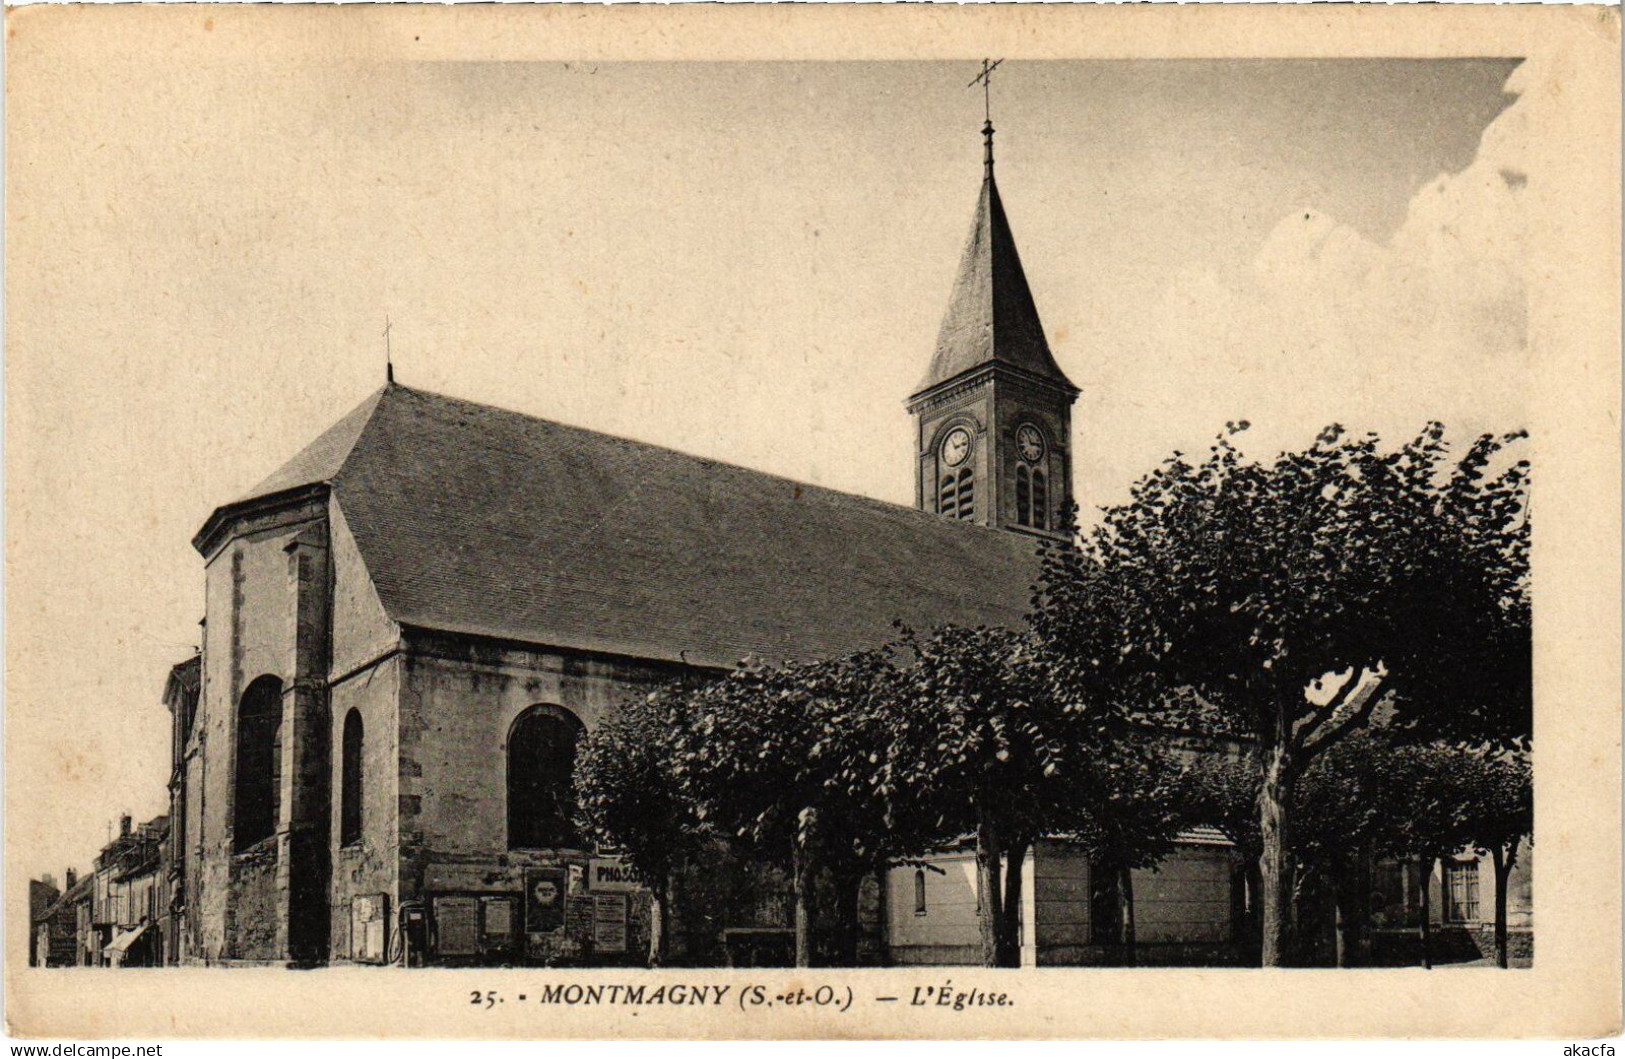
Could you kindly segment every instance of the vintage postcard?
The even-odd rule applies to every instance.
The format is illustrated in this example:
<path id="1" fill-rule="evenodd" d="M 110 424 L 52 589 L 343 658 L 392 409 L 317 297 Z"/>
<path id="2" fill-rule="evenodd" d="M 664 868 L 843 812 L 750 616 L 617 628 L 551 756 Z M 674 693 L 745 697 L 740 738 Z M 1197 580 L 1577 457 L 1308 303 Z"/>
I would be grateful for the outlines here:
<path id="1" fill-rule="evenodd" d="M 1619 13 L 1616 7 L 201 7 L 12 8 L 6 27 L 6 1021 L 15 1037 L 1575 1037 L 1620 1030 Z"/>

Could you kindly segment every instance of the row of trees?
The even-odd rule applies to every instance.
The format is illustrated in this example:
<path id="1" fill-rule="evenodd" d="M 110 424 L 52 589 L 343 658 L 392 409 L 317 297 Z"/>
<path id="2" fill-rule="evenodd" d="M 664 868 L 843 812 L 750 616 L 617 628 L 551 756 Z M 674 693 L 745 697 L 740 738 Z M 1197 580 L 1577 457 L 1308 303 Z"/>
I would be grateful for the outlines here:
<path id="1" fill-rule="evenodd" d="M 1432 966 L 1427 881 L 1437 863 L 1467 848 L 1490 857 L 1495 877 L 1494 939 L 1496 963 L 1508 966 L 1506 897 L 1510 874 L 1533 827 L 1532 774 L 1528 757 L 1516 752 L 1487 753 L 1444 743 L 1409 744 L 1378 728 L 1356 734 L 1311 764 L 1296 789 L 1292 814 L 1296 820 L 1291 847 L 1293 908 L 1298 908 L 1305 893 L 1318 886 L 1331 895 L 1336 915 L 1336 959 L 1339 966 L 1355 965 L 1363 957 L 1371 919 L 1368 869 L 1378 857 L 1417 866 L 1421 879 L 1420 931 L 1423 966 Z M 1217 828 L 1255 867 L 1263 852 L 1257 804 L 1261 789 L 1258 765 L 1250 756 L 1197 758 L 1184 775 L 1188 819 Z M 1249 872 L 1248 887 L 1258 892 L 1257 868 Z"/>
<path id="2" fill-rule="evenodd" d="M 1337 803 L 1373 825 L 1363 848 L 1435 857 L 1463 841 L 1492 842 L 1465 800 L 1434 782 L 1448 773 L 1422 765 L 1470 750 L 1475 760 L 1516 762 L 1530 737 L 1527 463 L 1510 455 L 1517 436 L 1481 436 L 1459 460 L 1451 461 L 1437 423 L 1394 452 L 1330 427 L 1308 451 L 1248 462 L 1225 435 L 1200 464 L 1174 454 L 1085 535 L 1046 547 L 1029 629 L 904 630 L 890 647 L 808 665 L 745 666 L 716 680 L 674 684 L 629 707 L 589 736 L 577 769 L 584 824 L 602 840 L 620 847 L 669 913 L 675 867 L 721 838 L 790 871 L 796 897 L 797 963 L 809 961 L 817 877 L 832 878 L 843 949 L 854 948 L 858 883 L 867 872 L 975 837 L 984 963 L 1014 964 L 1020 864 L 1037 837 L 1069 835 L 1118 886 L 1128 912 L 1132 869 L 1156 865 L 1186 822 L 1207 818 L 1257 857 L 1263 964 L 1286 962 L 1294 891 L 1351 850 L 1319 842 L 1312 820 Z M 1172 728 L 1249 747 L 1226 783 L 1175 754 L 1158 732 Z M 1411 839 L 1388 834 L 1399 823 L 1418 832 Z"/>
<path id="3" fill-rule="evenodd" d="M 660 921 L 670 914 L 675 872 L 718 840 L 728 841 L 760 863 L 786 867 L 794 894 L 797 965 L 808 965 L 819 911 L 838 938 L 837 961 L 856 961 L 859 890 L 863 879 L 889 866 L 975 840 L 983 959 L 991 967 L 1018 963 L 1020 870 L 1033 841 L 1065 833 L 1120 878 L 1165 856 L 1181 826 L 1181 766 L 1157 741 L 1123 724 L 1119 712 L 1064 703 L 1054 693 L 1054 678 L 1031 633 L 945 627 L 922 637 L 904 629 L 896 645 L 810 665 L 745 666 L 712 682 L 675 684 L 629 704 L 591 734 L 577 760 L 577 788 L 583 822 L 594 836 L 617 846 L 654 892 Z M 815 908 L 820 876 L 832 881 L 833 908 Z M 651 936 L 651 961 L 664 960 L 665 931 Z"/>

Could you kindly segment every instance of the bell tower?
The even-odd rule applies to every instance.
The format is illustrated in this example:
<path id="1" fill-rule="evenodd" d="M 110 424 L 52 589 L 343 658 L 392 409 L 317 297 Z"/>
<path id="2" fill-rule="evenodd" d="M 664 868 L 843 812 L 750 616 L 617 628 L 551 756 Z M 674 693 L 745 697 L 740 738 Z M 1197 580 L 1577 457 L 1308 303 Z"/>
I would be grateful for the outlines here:
<path id="1" fill-rule="evenodd" d="M 1079 392 L 1053 360 L 994 179 L 993 125 L 984 122 L 984 175 L 971 228 L 928 371 L 907 402 L 916 427 L 917 507 L 942 516 L 1030 534 L 1061 536 L 1072 497 L 1071 408 Z"/>

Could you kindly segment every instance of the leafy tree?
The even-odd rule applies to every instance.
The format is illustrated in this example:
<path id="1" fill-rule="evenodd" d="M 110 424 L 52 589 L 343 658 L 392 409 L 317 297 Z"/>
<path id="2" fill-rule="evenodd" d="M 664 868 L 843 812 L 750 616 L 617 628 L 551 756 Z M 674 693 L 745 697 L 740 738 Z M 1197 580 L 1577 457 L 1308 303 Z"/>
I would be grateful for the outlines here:
<path id="1" fill-rule="evenodd" d="M 1463 830 L 1473 846 L 1491 857 L 1495 877 L 1494 938 L 1496 963 L 1503 968 L 1508 966 L 1507 937 L 1507 887 L 1521 845 L 1533 832 L 1533 795 L 1531 766 L 1527 757 L 1520 754 L 1474 755 L 1458 775 L 1463 797 Z"/>
<path id="2" fill-rule="evenodd" d="M 674 770 L 676 736 L 685 729 L 693 685 L 679 682 L 623 704 L 619 710 L 587 734 L 578 753 L 575 778 L 582 829 L 601 843 L 619 848 L 627 865 L 651 889 L 652 907 L 648 965 L 663 966 L 669 955 L 669 926 L 674 906 L 674 877 L 685 859 L 698 850 L 704 832 L 692 801 L 681 791 Z"/>
<path id="3" fill-rule="evenodd" d="M 891 783 L 917 798 L 921 815 L 933 820 L 938 840 L 947 845 L 963 835 L 974 834 L 983 965 L 1009 964 L 1012 949 L 1000 865 L 1018 833 L 1026 839 L 1043 824 L 1040 790 L 1063 765 L 1064 742 L 1059 733 L 1063 713 L 1037 665 L 1032 642 L 1020 634 L 998 629 L 943 627 L 923 637 L 905 629 L 902 644 L 913 660 L 900 674 L 896 735 L 887 754 Z"/>
<path id="4" fill-rule="evenodd" d="M 1086 768 L 1073 767 L 1063 778 L 1071 792 L 1074 826 L 1068 836 L 1089 858 L 1093 869 L 1114 882 L 1120 910 L 1120 939 L 1126 964 L 1137 963 L 1137 936 L 1134 906 L 1133 871 L 1154 868 L 1173 850 L 1178 835 L 1190 821 L 1186 809 L 1189 800 L 1184 791 L 1184 771 L 1171 748 L 1159 744 L 1159 735 L 1124 727 L 1114 742 L 1099 749 Z"/>
<path id="5" fill-rule="evenodd" d="M 1420 935 L 1423 967 L 1432 967 L 1431 936 L 1431 879 L 1436 863 L 1466 845 L 1464 786 L 1461 782 L 1462 770 L 1471 758 L 1464 750 L 1445 744 L 1397 746 L 1384 758 L 1388 818 L 1378 838 L 1377 853 L 1418 863 L 1420 874 Z"/>
<path id="6" fill-rule="evenodd" d="M 1185 814 L 1192 823 L 1208 825 L 1222 833 L 1255 868 L 1262 846 L 1257 808 L 1259 769 L 1253 754 L 1199 753 L 1185 771 L 1182 790 L 1186 803 Z"/>
<path id="7" fill-rule="evenodd" d="M 1135 794 L 1118 782 L 1128 760 L 1123 752 L 1111 753 L 1114 713 L 1079 699 L 1062 700 L 1051 667 L 1030 635 L 1005 630 L 948 626 L 921 637 L 906 630 L 901 648 L 912 660 L 900 670 L 894 700 L 895 722 L 887 753 L 887 780 L 890 791 L 912 798 L 913 834 L 933 836 L 940 846 L 974 834 L 981 911 L 980 928 L 983 963 L 988 966 L 1009 966 L 1018 962 L 1020 870 L 1027 852 L 1038 838 L 1076 827 L 1080 813 L 1118 811 L 1112 793 L 1121 801 Z M 1120 832 L 1110 830 L 1102 845 L 1117 842 Z"/>
<path id="8" fill-rule="evenodd" d="M 1367 918 L 1366 865 L 1370 858 L 1375 829 L 1387 818 L 1375 755 L 1383 753 L 1383 745 L 1368 732 L 1358 733 L 1311 764 L 1293 794 L 1292 889 L 1294 913 L 1309 889 L 1324 881 L 1335 894 L 1338 931 L 1337 960 L 1340 967 L 1350 964 L 1359 950 Z M 1206 754 L 1195 760 L 1185 774 L 1186 813 L 1192 821 L 1216 828 L 1235 845 L 1247 869 L 1247 884 L 1255 902 L 1259 893 L 1258 862 L 1262 849 L 1258 804 L 1262 783 L 1255 754 L 1237 755 Z M 1306 939 L 1295 938 L 1291 948 L 1301 949 Z"/>
<path id="9" fill-rule="evenodd" d="M 1294 791 L 1311 762 L 1368 723 L 1380 702 L 1388 723 L 1418 739 L 1428 736 L 1515 744 L 1528 740 L 1529 699 L 1527 462 L 1507 459 L 1513 437 L 1481 436 L 1458 463 L 1448 464 L 1442 426 L 1431 423 L 1413 442 L 1384 453 L 1373 435 L 1351 439 L 1339 426 L 1326 429 L 1310 449 L 1264 462 L 1247 462 L 1225 436 L 1199 464 L 1177 454 L 1135 485 L 1128 503 L 1111 509 L 1076 548 L 1049 554 L 1034 620 L 1038 635 L 1066 662 L 1062 684 L 1074 690 L 1152 704 L 1182 690 L 1258 745 L 1262 958 L 1266 966 L 1283 963 L 1294 872 L 1291 861 Z"/>
<path id="10" fill-rule="evenodd" d="M 696 814 L 723 835 L 743 842 L 766 863 L 789 863 L 794 892 L 797 967 L 812 965 L 816 883 L 821 869 L 833 873 L 842 898 L 843 948 L 855 949 L 856 881 L 891 854 L 886 803 L 875 795 L 880 779 L 880 748 L 875 745 L 876 718 L 881 715 L 873 700 L 890 689 L 890 663 L 884 652 L 865 652 L 814 664 L 748 665 L 693 694 L 686 725 L 676 735 L 673 770 L 686 796 L 696 804 Z"/>
<path id="11" fill-rule="evenodd" d="M 1309 765 L 1296 791 L 1291 853 L 1294 865 L 1294 907 L 1310 885 L 1320 882 L 1329 887 L 1336 906 L 1336 964 L 1341 967 L 1351 966 L 1364 954 L 1369 918 L 1369 872 L 1378 842 L 1405 808 L 1405 801 L 1396 801 L 1393 790 L 1394 753 L 1386 731 L 1360 730 L 1318 757 Z"/>

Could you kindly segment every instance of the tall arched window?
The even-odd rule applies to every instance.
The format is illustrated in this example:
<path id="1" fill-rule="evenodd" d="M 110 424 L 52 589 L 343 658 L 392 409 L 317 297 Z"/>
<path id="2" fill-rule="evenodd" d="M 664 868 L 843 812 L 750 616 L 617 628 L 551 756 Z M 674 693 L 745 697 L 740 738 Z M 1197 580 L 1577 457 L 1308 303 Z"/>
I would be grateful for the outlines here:
<path id="1" fill-rule="evenodd" d="M 972 518 L 975 512 L 974 479 L 973 473 L 968 467 L 959 472 L 957 483 L 956 509 L 954 513 L 956 517 L 963 520 Z"/>
<path id="2" fill-rule="evenodd" d="M 1031 525 L 1039 529 L 1046 529 L 1048 525 L 1048 506 L 1045 476 L 1043 472 L 1035 469 L 1032 473 L 1032 513 Z"/>
<path id="3" fill-rule="evenodd" d="M 923 868 L 917 868 L 914 877 L 914 915 L 923 916 L 927 914 L 926 890 L 925 872 Z"/>
<path id="4" fill-rule="evenodd" d="M 957 493 L 955 475 L 949 474 L 942 478 L 939 492 L 937 509 L 938 513 L 951 518 L 955 516 L 957 509 Z"/>
<path id="5" fill-rule="evenodd" d="M 243 695 L 238 708 L 236 728 L 233 828 L 235 849 L 241 852 L 271 836 L 276 829 L 279 813 L 281 762 L 282 685 L 277 677 L 266 675 L 253 681 Z"/>
<path id="6" fill-rule="evenodd" d="M 362 830 L 363 782 L 362 770 L 363 754 L 363 722 L 358 710 L 353 707 L 346 716 L 342 735 L 341 776 L 340 841 L 345 847 L 360 841 Z"/>
<path id="7" fill-rule="evenodd" d="M 575 801 L 573 778 L 577 744 L 584 727 L 575 716 L 562 708 L 544 705 L 531 707 L 516 720 L 509 734 L 507 763 L 508 843 L 510 849 L 549 849 L 579 847 L 581 843 L 574 825 Z"/>
<path id="8" fill-rule="evenodd" d="M 1016 471 L 1016 499 L 1017 521 L 1018 525 L 1027 526 L 1032 524 L 1031 511 L 1032 504 L 1031 477 L 1025 464 L 1018 464 Z"/>

